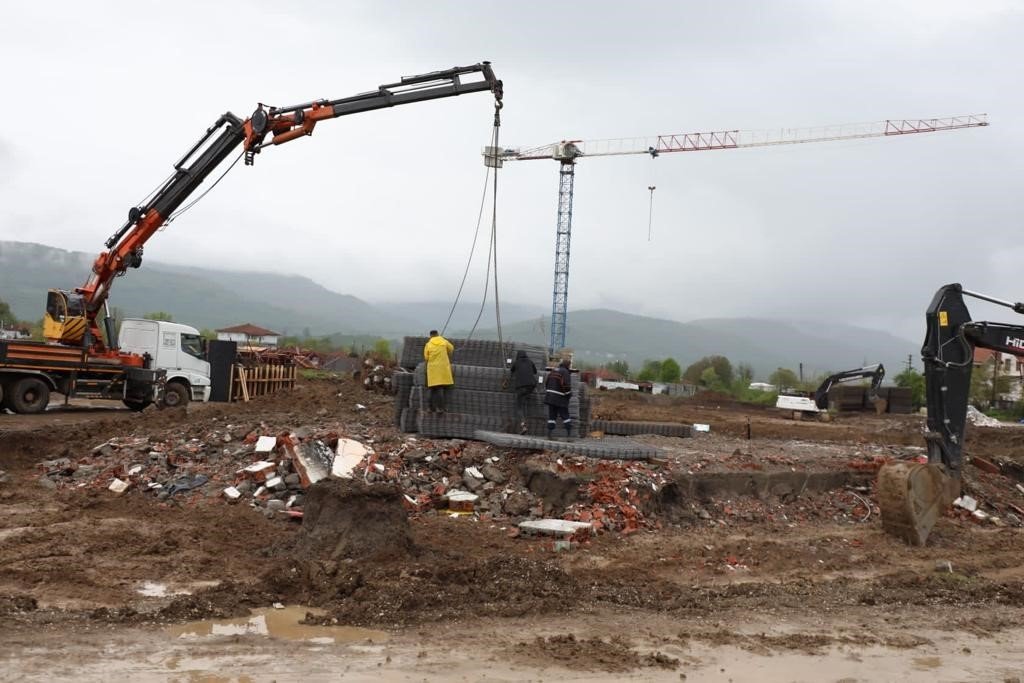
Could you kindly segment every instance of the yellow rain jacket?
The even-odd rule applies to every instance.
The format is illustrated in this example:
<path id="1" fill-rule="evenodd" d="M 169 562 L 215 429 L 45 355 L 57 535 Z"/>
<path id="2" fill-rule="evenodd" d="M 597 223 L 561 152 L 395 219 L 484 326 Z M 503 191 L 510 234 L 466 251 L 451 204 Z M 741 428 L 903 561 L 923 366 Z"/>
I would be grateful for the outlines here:
<path id="1" fill-rule="evenodd" d="M 439 335 L 431 338 L 426 344 L 423 353 L 426 363 L 427 387 L 453 385 L 454 383 L 449 356 L 454 352 L 454 346 L 448 341 Z"/>

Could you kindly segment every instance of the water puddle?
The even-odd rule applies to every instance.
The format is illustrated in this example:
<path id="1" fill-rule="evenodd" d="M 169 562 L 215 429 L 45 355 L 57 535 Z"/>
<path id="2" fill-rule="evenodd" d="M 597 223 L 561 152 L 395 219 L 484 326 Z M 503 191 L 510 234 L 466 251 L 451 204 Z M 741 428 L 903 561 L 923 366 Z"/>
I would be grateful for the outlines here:
<path id="1" fill-rule="evenodd" d="M 248 617 L 192 622 L 168 628 L 168 634 L 178 638 L 199 638 L 242 635 L 252 635 L 292 641 L 306 641 L 318 644 L 356 643 L 376 644 L 385 642 L 390 638 L 386 632 L 363 628 L 342 626 L 321 626 L 301 624 L 307 613 L 322 615 L 322 611 L 299 606 L 290 606 L 281 609 L 267 608 L 256 610 Z"/>

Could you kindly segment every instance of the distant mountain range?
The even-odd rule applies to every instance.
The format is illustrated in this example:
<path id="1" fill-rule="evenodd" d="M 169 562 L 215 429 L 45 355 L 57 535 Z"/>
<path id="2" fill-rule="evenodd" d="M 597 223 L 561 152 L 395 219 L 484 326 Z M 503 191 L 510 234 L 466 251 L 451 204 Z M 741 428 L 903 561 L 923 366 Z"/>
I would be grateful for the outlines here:
<path id="1" fill-rule="evenodd" d="M 286 334 L 300 335 L 306 330 L 316 336 L 334 333 L 400 335 L 419 329 L 415 323 L 354 297 L 335 293 L 304 277 L 175 266 L 144 259 L 142 267 L 129 272 L 114 284 L 109 305 L 118 308 L 128 316 L 139 316 L 156 311 L 170 312 L 176 320 L 201 328 L 216 329 L 249 322 Z M 24 319 L 34 320 L 42 317 L 47 289 L 54 288 L 72 289 L 84 282 L 95 256 L 29 243 L 0 241 L 0 298 L 8 302 L 15 314 Z"/>
<path id="2" fill-rule="evenodd" d="M 172 313 L 174 319 L 201 328 L 218 328 L 249 322 L 290 335 L 378 335 L 397 340 L 404 335 L 422 335 L 432 327 L 442 327 L 451 307 L 447 302 L 425 302 L 375 304 L 328 290 L 305 277 L 184 267 L 147 261 L 116 284 L 110 302 L 130 317 L 157 311 Z M 917 354 L 920 344 L 880 331 L 832 323 L 754 319 L 706 319 L 682 323 L 602 309 L 570 311 L 568 336 L 579 360 L 598 364 L 621 359 L 638 369 L 645 359 L 675 358 L 683 367 L 705 355 L 722 354 L 734 362 L 749 362 L 762 379 L 779 366 L 797 370 L 803 362 L 806 377 L 883 361 L 892 376 L 902 368 L 908 354 Z M 70 289 L 81 284 L 89 270 L 93 256 L 30 243 L 0 241 L 0 296 L 21 319 L 34 320 L 41 318 L 47 290 L 54 287 Z M 543 345 L 548 343 L 549 310 L 542 306 L 502 304 L 503 338 Z M 462 303 L 451 320 L 448 337 L 462 337 L 473 325 L 479 310 L 479 303 Z M 493 304 L 488 304 L 481 319 L 490 329 L 477 330 L 478 338 L 495 338 Z"/>
<path id="3" fill-rule="evenodd" d="M 764 379 L 778 367 L 788 367 L 797 372 L 802 362 L 805 378 L 880 362 L 884 364 L 890 377 L 903 370 L 908 354 L 917 355 L 920 344 L 880 331 L 840 324 L 746 318 L 697 320 L 685 323 L 639 316 L 606 309 L 571 311 L 568 317 L 567 336 L 578 360 L 598 364 L 625 359 L 633 369 L 639 369 L 644 360 L 673 357 L 684 367 L 705 355 L 724 355 L 735 364 L 745 362 L 750 364 L 759 378 Z M 548 334 L 546 325 L 533 321 L 503 325 L 503 337 L 547 346 Z M 493 339 L 497 336 L 494 328 L 480 331 L 477 336 Z"/>

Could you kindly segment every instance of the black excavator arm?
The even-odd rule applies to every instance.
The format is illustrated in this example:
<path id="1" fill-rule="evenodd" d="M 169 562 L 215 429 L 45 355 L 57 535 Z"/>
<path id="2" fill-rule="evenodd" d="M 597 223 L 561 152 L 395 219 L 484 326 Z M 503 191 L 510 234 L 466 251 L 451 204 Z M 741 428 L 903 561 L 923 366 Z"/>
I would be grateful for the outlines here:
<path id="1" fill-rule="evenodd" d="M 960 284 L 951 284 L 943 287 L 936 293 L 926 313 L 927 332 L 922 351 L 925 373 L 928 418 L 926 438 L 930 463 L 943 464 L 955 478 L 960 476 L 963 443 L 975 347 L 1015 354 L 1024 355 L 1024 326 L 1001 323 L 972 321 L 963 296 L 968 296 L 1008 307 L 1024 315 L 1024 304 L 1004 301 L 963 289 Z"/>
<path id="2" fill-rule="evenodd" d="M 880 386 L 885 376 L 885 370 L 883 365 L 879 364 L 840 372 L 827 377 L 816 390 L 814 397 L 815 403 L 820 410 L 826 410 L 828 406 L 828 392 L 835 384 L 851 380 L 870 377 L 872 381 L 869 391 L 869 397 L 873 402 L 877 397 Z"/>
<path id="3" fill-rule="evenodd" d="M 964 300 L 967 296 L 1010 308 L 1016 313 L 1024 314 L 1024 304 L 1005 301 L 964 289 L 960 284 L 955 283 L 939 288 L 926 311 L 927 330 L 922 352 L 925 369 L 927 420 L 926 440 L 928 464 L 895 463 L 884 466 L 879 473 L 879 501 L 885 530 L 915 545 L 923 545 L 939 516 L 960 493 L 964 438 L 975 347 L 1016 354 L 1024 355 L 1024 326 L 1001 323 L 973 321 Z"/>

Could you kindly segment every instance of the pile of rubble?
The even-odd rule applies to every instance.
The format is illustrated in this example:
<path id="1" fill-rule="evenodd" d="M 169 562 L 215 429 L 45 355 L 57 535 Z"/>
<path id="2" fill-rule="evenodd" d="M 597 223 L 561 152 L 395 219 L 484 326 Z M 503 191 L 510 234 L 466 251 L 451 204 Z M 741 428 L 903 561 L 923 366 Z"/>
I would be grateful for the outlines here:
<path id="1" fill-rule="evenodd" d="M 395 423 L 403 432 L 435 437 L 473 439 L 477 431 L 518 432 L 514 391 L 509 385 L 509 364 L 518 351 L 524 351 L 538 368 L 540 383 L 545 379 L 546 354 L 543 348 L 529 345 L 481 340 L 451 340 L 456 349 L 451 360 L 455 386 L 450 390 L 446 414 L 428 413 L 429 397 L 422 354 L 427 338 L 405 337 L 400 368 L 394 372 L 392 382 L 395 392 Z M 591 417 L 591 403 L 586 384 L 580 382 L 578 373 L 573 373 L 569 412 L 573 422 L 572 437 L 588 434 Z M 527 434 L 534 436 L 546 436 L 547 409 L 543 402 L 543 386 L 539 384 L 530 401 L 526 414 Z"/>
<path id="2" fill-rule="evenodd" d="M 585 523 L 595 531 L 627 531 L 654 527 L 642 511 L 669 481 L 668 473 L 656 463 L 607 461 L 596 465 L 584 457 L 518 456 L 481 442 L 405 436 L 395 441 L 370 428 L 356 440 L 329 426 L 275 429 L 265 424 L 258 427 L 225 424 L 192 431 L 191 438 L 175 428 L 149 437 L 126 436 L 109 439 L 80 457 L 62 457 L 40 463 L 40 484 L 50 488 L 77 490 L 108 490 L 111 495 L 145 495 L 169 505 L 247 504 L 269 516 L 301 517 L 308 487 L 324 478 L 355 479 L 371 484 L 386 483 L 398 485 L 410 514 L 468 516 L 517 522 L 554 516 Z"/>

